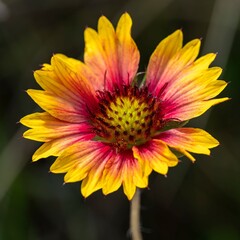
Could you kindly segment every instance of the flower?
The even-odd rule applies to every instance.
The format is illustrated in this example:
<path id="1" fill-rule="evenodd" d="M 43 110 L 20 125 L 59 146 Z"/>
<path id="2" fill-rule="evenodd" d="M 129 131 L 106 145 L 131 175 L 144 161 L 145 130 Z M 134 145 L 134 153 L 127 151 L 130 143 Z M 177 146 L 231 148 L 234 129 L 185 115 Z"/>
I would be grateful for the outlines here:
<path id="1" fill-rule="evenodd" d="M 212 53 L 203 56 L 197 59 L 200 47 L 200 39 L 195 39 L 182 46 L 183 36 L 181 29 L 176 31 L 160 42 L 150 58 L 145 75 L 141 82 L 137 73 L 140 56 L 137 46 L 131 36 L 132 21 L 128 13 L 124 13 L 120 18 L 116 30 L 105 16 L 100 17 L 98 24 L 98 31 L 87 27 L 84 34 L 85 42 L 84 62 L 69 58 L 61 54 L 54 55 L 51 60 L 51 64 L 44 64 L 42 68 L 34 72 L 35 79 L 43 90 L 27 90 L 28 95 L 45 111 L 31 114 L 24 117 L 19 121 L 30 129 L 24 133 L 23 137 L 44 143 L 33 155 L 33 161 L 50 156 L 58 157 L 49 170 L 54 173 L 66 173 L 64 179 L 66 183 L 71 182 L 82 181 L 81 188 L 82 195 L 86 197 L 101 188 L 104 195 L 114 192 L 122 185 L 125 194 L 130 201 L 137 188 L 144 188 L 148 186 L 148 177 L 153 170 L 164 175 L 168 173 L 168 168 L 176 166 L 179 161 L 175 153 L 180 153 L 195 162 L 194 153 L 210 155 L 210 149 L 219 145 L 218 141 L 202 129 L 182 127 L 187 121 L 202 114 L 212 106 L 227 100 L 228 98 L 213 99 L 227 86 L 226 82 L 218 79 L 222 70 L 218 67 L 208 67 L 217 55 Z"/>

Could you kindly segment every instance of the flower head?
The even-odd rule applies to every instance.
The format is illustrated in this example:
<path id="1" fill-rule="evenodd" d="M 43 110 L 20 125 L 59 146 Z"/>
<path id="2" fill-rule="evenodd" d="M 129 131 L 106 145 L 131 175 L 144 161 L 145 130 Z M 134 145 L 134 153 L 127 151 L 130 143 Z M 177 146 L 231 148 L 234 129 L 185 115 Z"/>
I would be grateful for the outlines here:
<path id="1" fill-rule="evenodd" d="M 50 156 L 58 156 L 50 169 L 52 173 L 65 173 L 64 182 L 71 182 L 82 181 L 81 192 L 86 197 L 95 191 L 101 189 L 105 195 L 115 191 L 122 185 L 124 192 L 130 200 L 133 196 L 137 187 L 142 188 L 148 187 L 148 177 L 153 170 L 161 174 L 167 174 L 168 168 L 178 165 L 178 159 L 175 153 L 179 152 L 195 162 L 195 159 L 191 153 L 210 154 L 210 149 L 219 145 L 218 141 L 202 129 L 182 127 L 187 121 L 200 115 L 214 105 L 227 100 L 228 98 L 213 99 L 227 86 L 226 82 L 218 79 L 221 73 L 221 67 L 209 67 L 216 55 L 212 53 L 203 56 L 197 59 L 200 47 L 200 39 L 195 39 L 182 46 L 183 36 L 182 31 L 178 30 L 160 42 L 150 59 L 144 79 L 140 84 L 137 78 L 137 74 L 140 55 L 136 45 L 131 36 L 132 21 L 128 13 L 123 13 L 115 29 L 106 17 L 100 17 L 98 24 L 98 31 L 88 28 L 84 32 L 85 42 L 84 62 L 69 58 L 61 54 L 54 55 L 51 60 L 51 64 L 44 64 L 42 69 L 35 71 L 34 75 L 36 80 L 43 90 L 28 90 L 27 92 L 31 97 L 45 112 L 33 113 L 22 118 L 21 123 L 30 128 L 24 133 L 23 137 L 44 143 L 33 155 L 33 161 Z"/>

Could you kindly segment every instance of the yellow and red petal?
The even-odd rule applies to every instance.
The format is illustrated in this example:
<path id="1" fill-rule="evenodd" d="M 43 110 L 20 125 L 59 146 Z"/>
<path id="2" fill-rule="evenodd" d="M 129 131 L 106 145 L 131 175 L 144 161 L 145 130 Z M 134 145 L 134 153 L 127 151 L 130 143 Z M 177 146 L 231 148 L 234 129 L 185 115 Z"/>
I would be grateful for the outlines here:
<path id="1" fill-rule="evenodd" d="M 183 34 L 181 30 L 177 30 L 159 43 L 152 55 L 151 55 L 146 74 L 146 81 L 148 85 L 149 83 L 150 90 L 155 90 L 156 86 L 161 84 L 160 80 L 163 73 L 170 60 L 178 51 L 182 48 Z M 164 86 L 165 82 L 162 82 L 162 86 Z"/>
<path id="2" fill-rule="evenodd" d="M 189 152 L 200 154 L 210 155 L 210 149 L 215 147 L 219 145 L 219 142 L 207 132 L 201 129 L 193 128 L 179 128 L 177 129 L 172 129 L 164 132 L 159 135 L 158 138 L 165 142 L 169 147 L 173 148 L 187 156 L 190 160 L 194 161 L 195 159 L 194 158 Z"/>
<path id="3" fill-rule="evenodd" d="M 104 195 L 106 195 L 115 191 L 118 190 L 122 183 L 122 176 L 123 160 L 120 154 L 115 154 L 107 163 L 105 167 L 104 174 L 104 179 L 105 183 L 102 190 Z"/>
<path id="4" fill-rule="evenodd" d="M 131 36 L 131 32 L 132 22 L 131 18 L 128 13 L 124 13 L 121 17 L 119 21 L 116 29 L 116 33 L 118 41 L 118 48 L 119 74 L 120 82 L 122 78 L 125 84 L 126 83 L 130 82 L 131 84 L 131 81 L 135 76 L 137 72 L 140 58 L 140 54 L 136 45 L 134 41 Z"/>
<path id="5" fill-rule="evenodd" d="M 104 167 L 106 162 L 111 156 L 111 148 L 107 145 L 100 143 L 102 142 L 86 141 L 80 141 L 66 149 L 57 159 L 53 164 L 50 169 L 51 172 L 56 173 L 63 173 L 67 172 L 64 179 L 65 182 L 74 182 L 83 180 L 85 178 L 91 178 L 94 172 L 99 173 L 99 171 L 103 171 L 102 167 Z M 89 194 L 87 193 L 92 190 L 86 185 L 83 191 L 85 193 L 84 195 L 86 198 Z M 100 180 L 95 174 L 95 176 L 99 182 Z"/>
<path id="6" fill-rule="evenodd" d="M 205 112 L 211 107 L 222 102 L 229 100 L 229 98 L 221 98 L 219 99 L 214 99 L 199 101 L 195 101 L 191 102 L 188 104 L 180 104 L 182 103 L 177 104 L 164 102 L 165 103 L 161 106 L 164 106 L 164 114 L 165 112 L 164 118 L 167 119 L 177 119 L 183 121 L 199 116 Z"/>
<path id="7" fill-rule="evenodd" d="M 118 48 L 117 38 L 114 27 L 113 26 L 111 22 L 104 16 L 103 16 L 99 18 L 98 25 L 98 35 L 100 43 L 101 46 L 103 50 L 103 54 L 105 57 L 105 62 L 106 66 L 105 73 L 106 81 L 107 85 L 110 84 L 111 80 L 107 78 L 111 78 L 113 82 L 114 81 L 118 82 L 119 81 L 118 60 L 118 52 L 117 48 Z"/>
<path id="8" fill-rule="evenodd" d="M 137 187 L 146 187 L 148 183 L 146 175 L 145 177 L 137 160 L 133 156 L 131 151 L 125 153 L 117 154 L 113 148 L 100 142 L 92 141 L 80 141 L 69 147 L 60 155 L 50 168 L 51 172 L 56 173 L 63 173 L 67 172 L 64 178 L 65 182 L 74 182 L 83 180 L 81 188 L 81 192 L 85 198 L 98 189 L 103 188 L 103 193 L 107 194 L 117 190 L 122 184 L 124 191 L 130 201 L 133 196 Z"/>
<path id="9" fill-rule="evenodd" d="M 79 104 L 81 97 L 86 98 L 85 93 L 88 97 L 90 94 L 94 95 L 93 88 L 91 85 L 91 81 L 93 74 L 91 77 L 91 71 L 84 64 L 79 61 L 65 56 L 61 54 L 57 54 L 52 57 L 51 61 L 51 65 L 45 63 L 42 68 L 34 72 L 34 76 L 38 84 L 46 91 L 74 103 Z M 83 77 L 84 81 L 80 81 Z M 69 72 L 69 76 L 67 73 L 65 72 Z M 78 89 L 81 88 L 81 90 Z"/>
<path id="10" fill-rule="evenodd" d="M 225 81 L 217 79 L 221 73 L 221 68 L 215 67 L 202 69 L 197 62 L 183 71 L 180 78 L 178 79 L 179 81 L 173 84 L 169 83 L 169 88 L 168 91 L 165 90 L 162 94 L 162 98 L 164 107 L 164 114 L 166 119 L 170 118 L 177 119 L 182 121 L 191 119 L 200 115 L 206 111 L 212 106 L 218 103 L 228 100 L 228 98 L 212 99 L 218 95 L 227 85 Z M 205 61 L 208 61 L 207 57 Z M 200 62 L 204 64 L 201 60 Z"/>
<path id="11" fill-rule="evenodd" d="M 121 17 L 118 23 L 116 31 L 114 29 L 111 23 L 107 18 L 103 16 L 99 19 L 98 26 L 98 32 L 90 28 L 86 28 L 84 35 L 85 40 L 85 44 L 84 61 L 93 71 L 101 84 L 101 86 L 109 90 L 113 90 L 113 86 L 119 86 L 123 84 L 126 84 L 132 81 L 136 73 L 138 68 L 139 58 L 139 52 L 136 45 L 133 40 L 131 36 L 131 30 L 132 22 L 130 16 L 126 13 L 121 16 Z"/>
<path id="12" fill-rule="evenodd" d="M 58 156 L 68 147 L 75 143 L 84 139 L 84 137 L 78 134 L 74 134 L 76 135 L 71 135 L 64 137 L 55 139 L 48 142 L 46 142 L 39 148 L 36 151 L 33 155 L 32 157 L 32 161 L 36 161 L 42 158 L 46 158 L 50 156 Z"/>
<path id="13" fill-rule="evenodd" d="M 74 182 L 83 180 L 81 188 L 82 195 L 87 198 L 90 194 L 99 189 L 103 186 L 102 176 L 104 171 L 105 165 L 108 160 L 112 155 L 112 149 L 107 145 L 100 143 L 102 142 L 86 141 L 80 141 L 68 148 L 61 154 L 53 164 L 50 169 L 51 172 L 56 173 L 63 173 L 67 172 L 64 178 L 64 182 Z"/>
<path id="14" fill-rule="evenodd" d="M 178 164 L 178 160 L 176 156 L 172 153 L 166 144 L 162 141 L 157 139 L 154 139 L 140 146 L 134 146 L 133 148 L 133 152 L 134 156 L 141 164 L 142 165 L 146 165 L 148 166 L 143 168 L 147 171 L 143 173 L 148 176 L 151 172 L 151 168 L 152 169 L 157 172 L 164 175 L 168 173 L 168 167 L 172 167 L 177 165 Z"/>
<path id="15" fill-rule="evenodd" d="M 51 61 L 54 71 L 57 76 L 69 91 L 73 94 L 74 94 L 77 99 L 83 103 L 87 102 L 88 101 L 90 105 L 95 99 L 96 102 L 95 96 L 95 92 L 94 88 L 91 83 L 91 79 L 94 75 L 90 75 L 90 71 L 87 66 L 80 61 L 77 60 L 72 58 L 69 58 L 64 55 L 60 54 L 57 54 L 52 57 Z"/>
<path id="16" fill-rule="evenodd" d="M 200 40 L 196 39 L 191 41 L 181 48 L 182 34 L 180 30 L 174 33 L 165 39 L 159 45 L 152 56 L 149 63 L 146 80 L 150 87 L 150 90 L 163 101 L 163 114 L 165 119 L 178 119 L 182 121 L 196 117 L 203 113 L 213 105 L 228 100 L 227 98 L 212 100 L 211 99 L 220 93 L 227 85 L 224 81 L 217 80 L 221 72 L 221 68 L 208 68 L 211 63 L 215 58 L 216 54 L 208 54 L 195 61 L 200 49 Z M 172 54 L 165 54 L 164 47 L 168 43 Z M 164 63 L 164 67 L 159 70 L 159 66 Z"/>
<path id="17" fill-rule="evenodd" d="M 46 91 L 29 89 L 27 92 L 32 99 L 44 110 L 54 117 L 60 120 L 75 123 L 80 123 L 86 121 L 86 118 L 85 113 L 82 108 L 80 104 L 73 104 L 72 102 L 65 100 L 64 99 Z"/>
<path id="18" fill-rule="evenodd" d="M 217 55 L 215 54 L 210 53 L 198 59 L 194 62 L 185 68 L 175 77 L 164 83 L 166 87 L 161 87 L 164 85 L 161 83 L 159 83 L 156 88 L 156 91 L 158 95 L 160 94 L 162 99 L 166 101 L 172 99 L 174 95 L 180 91 L 182 91 L 190 85 L 195 87 L 195 90 L 199 89 L 195 86 L 199 84 L 202 85 L 206 84 L 205 85 L 210 82 L 214 79 L 215 80 L 220 76 L 221 72 L 221 68 L 214 68 L 208 69 L 210 65 Z M 203 78 L 203 80 L 197 80 L 201 78 Z M 184 92 L 187 93 L 187 91 Z M 204 77 L 202 76 L 205 75 Z M 168 90 L 170 89 L 171 91 Z"/>
<path id="19" fill-rule="evenodd" d="M 151 68 L 147 68 L 146 79 L 146 83 L 150 85 L 150 89 L 155 95 L 160 96 L 163 87 L 166 92 L 169 87 L 170 82 L 176 81 L 176 76 L 182 72 L 186 67 L 193 63 L 197 56 L 199 52 L 200 46 L 200 40 L 198 39 L 193 40 L 185 45 L 182 49 L 181 47 L 182 43 L 182 31 L 178 30 L 162 41 L 166 44 L 163 44 L 162 48 L 167 47 L 166 43 L 167 44 L 175 46 L 174 51 L 171 52 L 171 54 L 164 55 L 166 52 L 159 52 L 159 54 L 155 56 L 156 59 L 165 57 L 164 61 L 164 65 L 161 71 L 158 70 L 160 64 L 154 64 L 157 60 L 151 57 L 149 62 L 149 66 L 153 66 Z M 172 39 L 172 43 L 170 44 L 171 39 Z M 164 56 L 161 56 L 162 53 Z M 153 74 L 157 74 L 156 76 Z"/>
<path id="20" fill-rule="evenodd" d="M 127 199 L 131 200 L 136 190 L 136 186 L 137 187 L 143 188 L 148 186 L 148 180 L 146 176 L 144 176 L 142 169 L 139 163 L 133 156 L 132 151 L 128 151 L 120 153 L 112 152 L 114 153 L 111 158 L 107 163 L 105 167 L 104 175 L 103 180 L 104 181 L 103 192 L 106 195 L 117 190 L 123 183 L 123 188 L 125 195 L 129 198 Z"/>
<path id="21" fill-rule="evenodd" d="M 189 69 L 189 72 L 192 71 L 192 74 L 188 74 L 188 71 L 182 71 L 186 73 L 184 74 L 176 86 L 172 86 L 172 90 L 171 93 L 165 93 L 163 97 L 165 101 L 175 101 L 181 97 L 184 98 L 184 97 L 188 98 L 195 94 L 195 98 L 194 99 L 195 101 L 200 100 L 204 100 L 210 99 L 216 96 L 216 95 L 212 96 L 214 95 L 209 94 L 208 87 L 214 84 L 219 84 L 221 83 L 224 88 L 227 84 L 226 82 L 218 80 L 217 79 L 220 75 L 222 71 L 222 69 L 217 67 L 213 67 L 213 68 L 206 69 L 202 69 L 198 74 L 193 74 L 195 70 L 192 68 Z M 202 96 L 201 93 L 204 92 L 206 96 L 206 97 Z M 222 89 L 217 88 L 215 89 L 221 91 L 224 89 Z M 184 101 L 184 99 L 182 99 L 178 101 Z"/>
<path id="22" fill-rule="evenodd" d="M 124 161 L 123 176 L 123 190 L 128 199 L 131 200 L 133 197 L 136 191 L 136 187 L 142 188 L 146 188 L 148 184 L 148 176 L 144 176 L 144 174 L 140 165 L 138 161 L 133 157 L 132 153 L 131 151 L 131 155 L 127 158 L 129 160 L 125 162 Z"/>
<path id="23" fill-rule="evenodd" d="M 78 136 L 84 135 L 84 137 L 88 136 L 90 140 L 93 136 L 92 129 L 88 124 L 84 123 L 79 124 L 62 121 L 53 117 L 48 113 L 46 112 L 42 112 L 44 113 L 34 113 L 26 116 L 21 119 L 20 122 L 31 129 L 28 130 L 22 135 L 26 138 L 37 141 L 43 142 L 47 142 L 53 140 L 57 138 L 65 137 L 71 135 L 80 135 Z"/>
<path id="24" fill-rule="evenodd" d="M 85 110 L 86 100 L 88 103 L 88 107 L 94 109 L 96 106 L 96 102 L 95 91 L 92 85 L 93 77 L 94 76 L 85 64 L 75 59 L 69 58 L 61 54 L 57 54 L 52 57 L 51 61 L 51 65 L 45 64 L 42 69 L 35 71 L 34 74 L 36 80 L 41 87 L 45 90 L 46 94 L 49 94 L 54 97 L 55 95 L 57 99 L 62 99 L 63 102 L 66 102 L 74 108 L 82 108 L 81 115 L 86 115 L 86 108 Z"/>

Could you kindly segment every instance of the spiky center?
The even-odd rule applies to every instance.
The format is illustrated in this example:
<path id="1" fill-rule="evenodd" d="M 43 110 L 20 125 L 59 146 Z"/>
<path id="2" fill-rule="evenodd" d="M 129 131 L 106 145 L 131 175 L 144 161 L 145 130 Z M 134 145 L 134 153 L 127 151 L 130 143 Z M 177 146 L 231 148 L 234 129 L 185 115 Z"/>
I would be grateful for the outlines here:
<path id="1" fill-rule="evenodd" d="M 119 150 L 125 150 L 130 148 L 133 146 L 142 144 L 149 140 L 155 133 L 161 129 L 163 123 L 161 113 L 161 102 L 150 94 L 147 87 L 141 88 L 129 86 L 123 86 L 121 89 L 117 88 L 112 92 L 106 91 L 98 91 L 99 107 L 97 113 L 92 119 L 94 130 L 100 140 L 110 143 Z"/>

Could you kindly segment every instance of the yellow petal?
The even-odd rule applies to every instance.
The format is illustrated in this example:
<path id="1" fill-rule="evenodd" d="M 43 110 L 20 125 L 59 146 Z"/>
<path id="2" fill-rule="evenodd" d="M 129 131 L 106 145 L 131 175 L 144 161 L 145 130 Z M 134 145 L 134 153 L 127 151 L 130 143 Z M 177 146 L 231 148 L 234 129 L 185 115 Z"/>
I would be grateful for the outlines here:
<path id="1" fill-rule="evenodd" d="M 91 85 L 87 74 L 87 76 L 84 75 L 87 71 L 86 67 L 82 62 L 75 59 L 69 58 L 64 55 L 60 54 L 57 54 L 52 57 L 51 62 L 52 65 L 55 73 L 69 91 L 77 97 L 84 102 L 85 99 L 89 97 L 94 99 L 95 92 L 92 85 Z"/>
<path id="2" fill-rule="evenodd" d="M 106 64 L 105 63 L 106 59 L 104 51 L 99 37 L 97 32 L 93 29 L 88 27 L 88 28 L 85 29 L 84 34 L 85 43 L 84 58 L 84 62 L 90 66 L 94 68 L 93 70 L 97 75 L 102 74 L 102 69 L 104 69 L 106 68 Z M 98 61 L 94 61 L 97 60 L 98 58 Z M 95 68 L 96 66 L 96 70 Z"/>
<path id="3" fill-rule="evenodd" d="M 173 108 L 174 111 L 170 111 L 164 115 L 167 120 L 168 118 L 171 119 L 171 118 L 175 119 L 175 118 L 180 120 L 183 121 L 188 120 L 192 118 L 197 117 L 201 115 L 205 112 L 211 107 L 215 105 L 223 102 L 229 100 L 229 98 L 220 98 L 218 99 L 214 99 L 203 101 L 195 101 L 189 104 L 185 104 L 181 105 L 182 104 L 177 105 L 176 103 L 174 110 Z"/>
<path id="4" fill-rule="evenodd" d="M 143 188 L 147 186 L 148 182 L 148 178 L 143 174 L 143 171 L 138 161 L 134 159 L 131 151 L 128 152 L 115 154 L 107 163 L 105 167 L 103 179 L 104 183 L 103 190 L 103 194 L 108 194 L 115 191 L 123 184 L 124 192 L 127 195 L 128 199 L 131 199 L 135 192 L 136 186 Z"/>
<path id="5" fill-rule="evenodd" d="M 90 194 L 99 189 L 103 187 L 102 177 L 106 164 L 110 157 L 112 157 L 112 149 L 107 145 L 105 145 L 99 142 L 89 141 L 80 141 L 66 149 L 57 159 L 53 164 L 50 169 L 53 173 L 62 173 L 67 172 L 64 178 L 64 182 L 74 182 L 83 180 L 81 187 L 81 192 L 84 197 L 88 197 Z"/>
<path id="6" fill-rule="evenodd" d="M 192 101 L 196 99 L 199 99 L 199 96 L 198 91 L 205 90 L 206 87 L 213 82 L 215 82 L 220 75 L 222 71 L 222 69 L 218 67 L 209 68 L 209 69 L 205 67 L 204 63 L 203 66 L 199 66 L 199 64 L 192 64 L 192 65 L 182 71 L 178 76 L 174 78 L 174 80 L 168 83 L 168 85 L 163 94 L 161 94 L 161 98 L 165 101 L 176 101 L 180 102 L 182 101 L 181 97 L 184 97 L 188 95 L 192 96 L 188 98 Z"/>
<path id="7" fill-rule="evenodd" d="M 26 131 L 23 136 L 26 138 L 31 139 L 36 141 L 45 142 L 50 141 L 54 139 L 69 136 L 67 135 L 77 134 L 81 135 L 82 134 L 86 134 L 86 135 L 91 133 L 91 129 L 85 124 L 80 124 L 68 123 L 64 121 L 59 120 L 53 117 L 49 114 L 45 112 L 41 113 L 34 113 L 26 116 L 21 119 L 20 122 L 24 125 L 29 127 L 33 129 L 31 129 Z"/>
<path id="8" fill-rule="evenodd" d="M 52 165 L 50 169 L 51 172 L 58 173 L 68 172 L 65 177 L 65 182 L 69 182 L 80 181 L 77 174 L 82 175 L 81 171 L 87 172 L 95 165 L 93 164 L 98 164 L 98 161 L 102 161 L 105 159 L 104 155 L 108 156 L 109 148 L 108 146 L 103 144 L 99 142 L 79 140 L 74 144 L 65 149 L 65 150 L 56 160 Z"/>
<path id="9" fill-rule="evenodd" d="M 124 164 L 123 171 L 123 190 L 128 199 L 131 200 L 133 197 L 136 191 L 136 186 L 138 187 L 143 188 L 147 187 L 148 183 L 148 177 L 143 175 L 143 172 L 137 160 L 133 158 L 129 158 Z"/>
<path id="10" fill-rule="evenodd" d="M 104 195 L 106 195 L 115 191 L 118 190 L 122 183 L 122 175 L 123 161 L 121 158 L 121 156 L 116 154 L 117 155 L 113 156 L 112 157 L 107 163 L 105 167 L 104 174 L 104 181 L 105 183 L 102 190 Z"/>
<path id="11" fill-rule="evenodd" d="M 139 53 L 135 43 L 131 37 L 131 29 L 132 23 L 131 19 L 129 15 L 125 13 L 121 17 L 117 26 L 116 33 L 110 21 L 107 18 L 103 16 L 99 19 L 98 26 L 98 32 L 90 28 L 86 29 L 84 34 L 85 42 L 85 46 L 84 61 L 93 71 L 101 84 L 102 87 L 109 90 L 113 90 L 114 86 L 122 86 L 120 85 L 131 83 L 137 71 L 139 60 Z"/>
<path id="12" fill-rule="evenodd" d="M 100 89 L 104 87 L 105 85 L 105 81 L 109 78 L 108 69 L 106 56 L 102 46 L 102 44 L 98 35 L 98 34 L 94 29 L 90 28 L 86 28 L 84 32 L 85 45 L 84 56 L 84 62 L 91 68 L 95 75 L 98 80 Z"/>
<path id="13" fill-rule="evenodd" d="M 101 43 L 102 49 L 104 50 L 104 54 L 106 66 L 106 77 L 111 76 L 113 80 L 114 81 L 118 76 L 118 58 L 117 43 L 117 39 L 115 31 L 110 21 L 104 16 L 103 16 L 99 19 L 98 24 L 98 29 L 99 39 Z"/>
<path id="14" fill-rule="evenodd" d="M 81 192 L 84 197 L 87 197 L 94 192 L 102 188 L 103 188 L 106 183 L 106 181 L 104 178 L 104 173 L 106 166 L 110 158 L 111 159 L 114 155 L 114 154 L 112 150 L 109 146 L 104 146 L 104 145 L 99 149 L 99 153 L 97 150 L 95 156 L 93 160 L 94 163 L 87 176 L 83 181 L 81 187 Z"/>
<path id="15" fill-rule="evenodd" d="M 218 67 L 208 68 L 211 63 L 215 58 L 216 54 L 211 53 L 204 56 L 195 61 L 199 53 L 200 45 L 201 43 L 199 39 L 194 39 L 188 43 L 182 48 L 180 44 L 180 37 L 178 37 L 179 32 L 176 32 L 161 42 L 151 57 L 147 71 L 147 75 L 146 80 L 149 85 L 149 89 L 154 95 L 159 97 L 163 101 L 164 117 L 166 119 L 179 119 L 181 122 L 198 116 L 205 112 L 212 106 L 218 103 L 228 100 L 228 98 L 216 99 L 211 99 L 218 95 L 227 85 L 224 81 L 216 79 L 220 76 L 222 69 Z M 165 53 L 163 47 L 165 43 L 170 45 L 169 49 L 175 51 L 170 51 L 169 57 L 167 57 L 163 68 L 159 68 L 159 64 L 163 62 L 162 57 Z"/>
<path id="16" fill-rule="evenodd" d="M 180 128 L 176 129 L 172 129 L 162 133 L 158 137 L 163 141 L 169 146 L 181 152 L 194 161 L 193 157 L 187 153 L 187 151 L 200 154 L 204 154 L 209 155 L 210 153 L 210 149 L 219 145 L 219 142 L 208 133 L 205 131 L 201 129 L 193 128 Z"/>
<path id="17" fill-rule="evenodd" d="M 50 156 L 58 156 L 69 146 L 73 144 L 77 141 L 82 139 L 82 137 L 77 135 L 70 135 L 70 136 L 59 138 L 45 143 L 34 153 L 32 157 L 32 161 L 36 161 L 42 158 L 46 158 Z"/>
<path id="18" fill-rule="evenodd" d="M 159 140 L 153 139 L 153 140 L 141 146 L 137 146 L 133 147 L 133 151 L 134 157 L 138 159 L 141 162 L 149 162 L 149 166 L 155 171 L 161 174 L 165 175 L 168 171 L 168 167 L 172 167 L 177 165 L 178 161 L 177 157 L 171 152 L 165 143 Z"/>
<path id="19" fill-rule="evenodd" d="M 132 176 L 127 175 L 124 180 L 123 182 L 123 186 L 124 194 L 127 196 L 128 200 L 131 200 L 133 197 L 136 191 L 136 186 L 133 181 L 132 178 Z"/>
<path id="20" fill-rule="evenodd" d="M 84 197 L 88 197 L 90 195 L 94 192 L 102 188 L 105 183 L 102 179 L 104 169 L 107 159 L 102 160 L 104 161 L 99 162 L 99 164 L 91 169 L 91 170 L 88 174 L 88 175 L 83 181 L 81 185 L 81 192 Z"/>
<path id="21" fill-rule="evenodd" d="M 43 65 L 42 69 L 38 70 L 34 72 L 34 76 L 39 85 L 45 90 L 50 93 L 71 102 L 78 103 L 83 99 L 85 99 L 90 95 L 94 95 L 95 91 L 93 89 L 94 82 L 95 82 L 93 73 L 91 73 L 90 69 L 84 64 L 82 62 L 75 59 L 69 58 L 62 54 L 57 54 L 52 57 L 51 61 L 51 65 L 47 64 Z"/>
<path id="22" fill-rule="evenodd" d="M 193 62 L 197 57 L 199 53 L 201 42 L 199 39 L 194 39 L 186 44 L 180 51 L 173 56 L 170 60 L 168 64 L 169 66 L 166 67 L 166 69 L 170 70 L 171 66 L 173 67 L 172 70 L 174 69 L 177 72 L 182 70 L 183 68 L 183 67 L 187 66 Z M 177 65 L 177 66 L 175 65 L 176 63 Z"/>
<path id="23" fill-rule="evenodd" d="M 55 94 L 59 96 L 61 96 L 64 91 L 66 92 L 66 90 L 63 84 L 59 78 L 58 80 L 58 78 L 54 72 L 52 66 L 47 64 L 44 64 L 43 68 L 42 66 L 42 69 L 34 71 L 34 76 L 38 84 L 45 90 Z"/>
<path id="24" fill-rule="evenodd" d="M 132 80 L 135 76 L 137 72 L 140 56 L 140 54 L 136 45 L 134 41 L 131 36 L 132 19 L 131 18 L 128 13 L 124 13 L 121 17 L 119 21 L 117 26 L 116 31 L 118 42 L 118 50 L 119 70 L 120 78 L 126 83 L 127 83 Z"/>
<path id="25" fill-rule="evenodd" d="M 85 121 L 85 119 L 82 114 L 80 104 L 76 105 L 52 94 L 45 91 L 29 89 L 27 92 L 30 96 L 41 108 L 47 112 L 51 113 L 50 114 L 58 119 L 65 121 L 79 123 Z"/>
<path id="26" fill-rule="evenodd" d="M 158 84 L 162 74 L 167 65 L 170 60 L 181 48 L 182 47 L 183 35 L 181 30 L 177 30 L 159 43 L 159 44 L 153 53 L 150 58 L 149 63 L 147 68 L 146 77 L 147 84 L 150 84 L 150 90 L 155 89 L 156 85 Z"/>
<path id="27" fill-rule="evenodd" d="M 159 92 L 162 87 L 167 84 L 167 86 L 165 90 L 165 92 L 171 91 L 171 81 L 173 85 L 174 84 L 176 83 L 177 76 L 186 68 L 193 63 L 193 62 L 196 58 L 199 52 L 200 46 L 201 43 L 199 39 L 195 39 L 188 43 L 171 58 L 165 67 L 159 79 L 158 78 L 158 83 L 155 90 L 155 94 L 159 95 Z"/>

